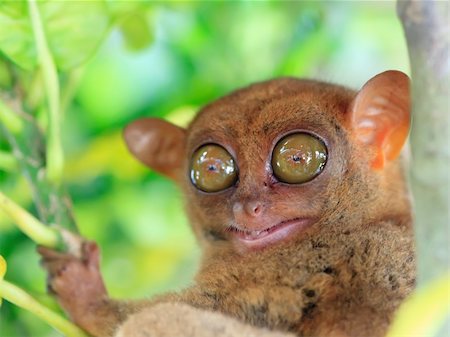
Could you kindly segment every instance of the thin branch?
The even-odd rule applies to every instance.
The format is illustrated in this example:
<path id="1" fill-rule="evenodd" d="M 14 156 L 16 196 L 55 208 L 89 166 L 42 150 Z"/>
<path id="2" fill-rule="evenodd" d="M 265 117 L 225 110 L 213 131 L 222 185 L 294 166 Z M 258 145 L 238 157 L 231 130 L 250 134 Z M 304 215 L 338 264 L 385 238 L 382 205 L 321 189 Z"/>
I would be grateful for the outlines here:
<path id="1" fill-rule="evenodd" d="M 27 93 L 26 94 L 26 104 L 32 111 L 37 109 L 41 104 L 43 99 L 44 94 L 42 86 L 42 82 L 43 80 L 42 76 L 42 71 L 39 67 L 34 74 L 32 79 Z"/>
<path id="2" fill-rule="evenodd" d="M 61 94 L 61 103 L 60 112 L 63 117 L 72 100 L 75 95 L 85 70 L 85 66 L 79 66 L 79 67 L 70 71 L 68 75 L 67 81 L 63 87 Z"/>
<path id="3" fill-rule="evenodd" d="M 6 271 L 6 263 L 2 256 L 0 256 L 0 305 L 2 298 L 32 313 L 56 329 L 67 337 L 88 337 L 88 335 L 82 330 L 69 321 L 40 303 L 22 289 L 7 281 L 3 280 L 3 277 Z"/>
<path id="4" fill-rule="evenodd" d="M 60 102 L 60 92 L 59 81 L 55 63 L 49 49 L 36 0 L 28 0 L 28 6 L 31 19 L 38 57 L 39 63 L 41 67 L 46 93 L 48 104 L 48 116 L 49 122 L 47 136 L 47 152 L 46 175 L 48 180 L 57 186 L 61 185 L 64 161 L 61 140 Z"/>
<path id="5" fill-rule="evenodd" d="M 0 120 L 0 133 L 6 139 L 10 146 L 12 153 L 19 163 L 20 172 L 24 176 L 30 187 L 34 203 L 36 207 L 39 219 L 44 223 L 49 224 L 56 224 L 71 231 L 76 232 L 77 228 L 72 212 L 72 208 L 70 198 L 63 187 L 58 187 L 49 183 L 45 176 L 45 157 L 44 135 L 33 117 L 22 109 L 21 103 L 17 98 L 10 95 L 3 95 L 0 91 L 0 96 L 5 104 L 15 115 L 19 117 L 22 125 L 22 131 L 17 134 L 12 133 Z"/>
<path id="6" fill-rule="evenodd" d="M 21 207 L 8 198 L 0 191 L 0 209 L 4 211 L 21 230 L 23 232 L 35 242 L 40 245 L 53 248 L 58 248 L 62 246 L 62 239 L 58 231 L 45 225 Z"/>

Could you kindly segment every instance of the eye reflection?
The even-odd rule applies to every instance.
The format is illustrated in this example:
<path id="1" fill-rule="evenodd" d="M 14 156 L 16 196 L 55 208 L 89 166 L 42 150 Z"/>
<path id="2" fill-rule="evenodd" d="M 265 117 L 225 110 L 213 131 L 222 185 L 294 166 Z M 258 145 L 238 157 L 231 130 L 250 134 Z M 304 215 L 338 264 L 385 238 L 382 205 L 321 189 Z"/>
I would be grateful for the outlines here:
<path id="1" fill-rule="evenodd" d="M 325 145 L 319 138 L 307 133 L 297 133 L 286 136 L 277 143 L 273 151 L 272 160 L 272 169 L 277 179 L 283 182 L 293 184 L 299 184 L 304 183 L 313 179 L 322 171 L 325 166 L 327 159 L 327 150 Z"/>
<path id="2" fill-rule="evenodd" d="M 201 147 L 193 154 L 190 167 L 190 175 L 193 185 L 204 192 L 215 192 L 226 189 L 234 184 L 237 179 L 237 172 L 234 159 L 223 147 L 215 144 L 208 144 Z"/>

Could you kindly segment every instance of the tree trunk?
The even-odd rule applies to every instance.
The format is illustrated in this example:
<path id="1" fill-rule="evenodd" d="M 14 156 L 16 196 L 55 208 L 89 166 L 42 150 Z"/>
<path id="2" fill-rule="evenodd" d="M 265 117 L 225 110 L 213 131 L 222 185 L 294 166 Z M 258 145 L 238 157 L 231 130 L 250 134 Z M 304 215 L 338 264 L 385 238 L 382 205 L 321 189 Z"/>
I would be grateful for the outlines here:
<path id="1" fill-rule="evenodd" d="M 440 276 L 448 270 L 450 264 L 449 253 L 450 240 L 449 231 L 449 91 L 449 6 L 449 1 L 403 0 L 399 0 L 397 4 L 398 13 L 404 28 L 410 57 L 412 81 L 412 126 L 410 138 L 412 153 L 412 159 L 410 173 L 415 209 L 415 230 L 417 247 L 418 269 L 418 287 Z"/>

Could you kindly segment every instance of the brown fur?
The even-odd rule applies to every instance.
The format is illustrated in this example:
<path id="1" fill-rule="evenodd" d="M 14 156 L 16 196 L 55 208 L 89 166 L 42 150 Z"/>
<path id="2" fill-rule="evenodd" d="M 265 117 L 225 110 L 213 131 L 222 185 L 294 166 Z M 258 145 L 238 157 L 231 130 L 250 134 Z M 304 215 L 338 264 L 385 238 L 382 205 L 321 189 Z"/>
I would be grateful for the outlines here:
<path id="1" fill-rule="evenodd" d="M 295 335 L 271 331 L 267 329 L 257 328 L 216 312 L 202 310 L 180 303 L 170 302 L 168 303 L 161 303 L 145 309 L 129 318 L 120 328 L 115 337 L 148 337 L 152 336 L 161 337 L 234 337 L 238 336 L 253 337 L 293 337 Z"/>
<path id="2" fill-rule="evenodd" d="M 50 284 L 64 307 L 78 324 L 95 336 L 111 336 L 116 328 L 132 314 L 160 302 L 182 302 L 197 308 L 221 312 L 255 326 L 295 333 L 299 336 L 383 336 L 398 305 L 414 286 L 414 256 L 409 197 L 400 160 L 387 161 L 382 170 L 371 170 L 371 160 L 381 150 L 375 146 L 364 144 L 355 139 L 355 127 L 352 123 L 352 106 L 356 93 L 343 87 L 314 81 L 283 78 L 256 84 L 237 91 L 206 106 L 191 124 L 185 134 L 185 146 L 177 150 L 181 159 L 174 178 L 172 172 L 161 172 L 173 177 L 180 185 L 186 197 L 186 209 L 195 232 L 204 251 L 202 263 L 195 285 L 177 294 L 168 294 L 152 301 L 126 304 L 109 300 L 101 286 L 93 287 L 98 291 L 85 296 L 79 294 L 80 283 L 91 280 L 98 284 L 99 276 L 93 277 L 81 271 L 71 272 L 71 264 L 80 264 L 80 260 L 75 258 L 63 263 L 64 271 L 48 258 L 49 251 L 41 250 L 52 278 Z M 299 185 L 282 184 L 275 180 L 268 165 L 273 147 L 280 138 L 295 130 L 305 130 L 321 137 L 328 146 L 328 161 L 323 172 L 312 181 Z M 278 222 L 304 216 L 314 218 L 314 224 L 294 237 L 261 250 L 251 251 L 233 243 L 224 228 L 236 218 L 232 207 L 237 203 L 245 204 L 256 200 L 264 207 L 262 218 L 247 221 L 265 221 Z M 209 142 L 220 143 L 234 156 L 239 170 L 239 180 L 236 186 L 211 194 L 200 192 L 186 179 L 190 156 L 201 145 Z M 81 261 L 85 267 L 95 258 L 95 254 Z M 76 302 L 69 299 L 74 296 L 83 297 Z M 151 152 L 146 162 L 151 166 Z"/>

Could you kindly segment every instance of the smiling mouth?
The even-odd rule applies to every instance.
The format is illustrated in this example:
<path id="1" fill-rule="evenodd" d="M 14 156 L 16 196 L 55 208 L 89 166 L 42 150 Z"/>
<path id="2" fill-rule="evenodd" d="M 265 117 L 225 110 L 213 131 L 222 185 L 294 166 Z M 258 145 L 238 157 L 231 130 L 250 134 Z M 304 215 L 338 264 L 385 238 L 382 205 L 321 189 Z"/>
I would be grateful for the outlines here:
<path id="1" fill-rule="evenodd" d="M 263 248 L 289 238 L 309 227 L 314 221 L 310 218 L 297 218 L 289 220 L 283 221 L 275 225 L 259 230 L 251 230 L 238 228 L 234 226 L 227 227 L 227 232 L 231 233 L 236 241 L 247 248 L 254 249 Z"/>

